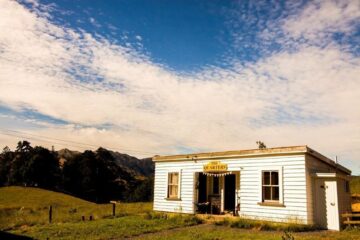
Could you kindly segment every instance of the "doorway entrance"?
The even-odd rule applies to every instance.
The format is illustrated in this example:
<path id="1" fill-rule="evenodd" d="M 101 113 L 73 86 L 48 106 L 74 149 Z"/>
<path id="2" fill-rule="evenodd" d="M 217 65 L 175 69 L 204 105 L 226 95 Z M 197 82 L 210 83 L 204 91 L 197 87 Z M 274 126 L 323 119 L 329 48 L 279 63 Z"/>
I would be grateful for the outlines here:
<path id="1" fill-rule="evenodd" d="M 224 210 L 233 212 L 235 208 L 235 200 L 236 182 L 236 178 L 235 174 L 229 174 L 231 175 L 226 175 L 225 177 L 224 201 Z"/>
<path id="2" fill-rule="evenodd" d="M 201 173 L 199 173 L 198 178 L 198 203 L 202 203 L 207 202 L 207 176 L 205 174 Z"/>

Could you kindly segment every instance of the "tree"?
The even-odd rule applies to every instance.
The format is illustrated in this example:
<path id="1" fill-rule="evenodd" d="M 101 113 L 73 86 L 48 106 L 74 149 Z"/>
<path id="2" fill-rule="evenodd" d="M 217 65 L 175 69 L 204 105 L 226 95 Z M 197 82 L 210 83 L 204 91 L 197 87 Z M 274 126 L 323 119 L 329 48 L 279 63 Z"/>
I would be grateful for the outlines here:
<path id="1" fill-rule="evenodd" d="M 0 155 L 0 186 L 4 186 L 8 184 L 8 180 L 11 163 L 14 157 L 14 153 L 12 152 L 8 146 L 5 146 L 1 154 Z"/>
<path id="2" fill-rule="evenodd" d="M 63 170 L 64 182 L 64 186 L 65 190 L 88 200 L 98 202 L 107 202 L 111 200 L 126 200 L 130 192 L 134 191 L 137 181 L 132 174 L 123 169 L 115 163 L 115 159 L 109 151 L 103 148 L 99 148 L 96 152 L 86 151 L 65 162 Z"/>
<path id="3" fill-rule="evenodd" d="M 259 149 L 266 149 L 267 148 L 264 142 L 260 141 L 255 142 L 257 143 Z"/>
<path id="4" fill-rule="evenodd" d="M 26 185 L 31 186 L 36 186 L 49 189 L 54 187 L 58 185 L 60 177 L 60 172 L 59 161 L 55 153 L 51 152 L 47 149 L 42 147 L 37 146 L 31 149 L 31 154 L 30 154 L 23 171 L 24 175 L 24 181 Z"/>
<path id="5" fill-rule="evenodd" d="M 9 176 L 8 180 L 9 184 L 16 185 L 26 185 L 25 178 L 25 170 L 28 159 L 30 159 L 31 153 L 33 148 L 31 146 L 30 142 L 26 141 L 19 141 L 15 151 L 13 160 L 11 162 L 11 166 L 9 172 Z"/>
<path id="6" fill-rule="evenodd" d="M 146 202 L 153 201 L 153 194 L 154 178 L 152 177 L 148 177 L 138 183 L 137 186 L 131 194 L 129 194 L 129 196 L 128 200 L 132 202 Z"/>
<path id="7" fill-rule="evenodd" d="M 31 152 L 32 149 L 31 144 L 31 143 L 25 140 L 23 141 L 19 141 L 17 145 L 16 150 L 15 152 L 22 153 L 27 153 Z"/>

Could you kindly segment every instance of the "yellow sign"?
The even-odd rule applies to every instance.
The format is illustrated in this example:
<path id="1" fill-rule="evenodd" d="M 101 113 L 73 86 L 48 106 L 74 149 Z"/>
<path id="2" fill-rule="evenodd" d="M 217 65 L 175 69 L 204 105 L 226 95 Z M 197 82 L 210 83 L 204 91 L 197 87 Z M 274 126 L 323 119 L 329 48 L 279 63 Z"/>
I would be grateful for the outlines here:
<path id="1" fill-rule="evenodd" d="M 209 173 L 218 172 L 226 172 L 228 168 L 227 164 L 222 163 L 219 161 L 213 161 L 206 164 L 203 167 L 203 171 L 206 172 L 211 172 Z"/>

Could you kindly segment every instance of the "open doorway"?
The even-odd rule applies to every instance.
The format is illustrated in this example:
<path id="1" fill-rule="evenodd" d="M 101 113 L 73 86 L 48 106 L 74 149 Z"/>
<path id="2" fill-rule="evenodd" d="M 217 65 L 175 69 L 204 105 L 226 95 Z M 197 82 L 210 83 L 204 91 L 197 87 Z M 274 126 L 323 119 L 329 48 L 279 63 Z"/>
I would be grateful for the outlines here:
<path id="1" fill-rule="evenodd" d="M 225 175 L 225 179 L 224 200 L 224 210 L 233 212 L 235 209 L 235 200 L 236 182 L 236 178 L 235 174 Z"/>
<path id="2" fill-rule="evenodd" d="M 198 203 L 202 203 L 207 202 L 207 176 L 205 174 L 201 173 L 199 173 L 198 180 Z"/>

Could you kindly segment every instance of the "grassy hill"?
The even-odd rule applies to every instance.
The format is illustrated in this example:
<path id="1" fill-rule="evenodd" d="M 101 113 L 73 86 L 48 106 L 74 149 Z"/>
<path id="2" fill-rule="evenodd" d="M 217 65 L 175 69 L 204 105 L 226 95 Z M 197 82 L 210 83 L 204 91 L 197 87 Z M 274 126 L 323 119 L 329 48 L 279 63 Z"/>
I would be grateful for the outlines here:
<path id="1" fill-rule="evenodd" d="M 35 239 L 98 239 L 121 239 L 151 232 L 157 232 L 165 230 L 197 224 L 199 220 L 193 216 L 171 215 L 152 213 L 152 203 L 118 203 L 116 206 L 116 217 L 112 216 L 112 204 L 97 204 L 79 199 L 65 194 L 35 188 L 13 187 L 4 187 L 0 189 L 0 239 L 8 239 L 9 234 L 23 235 L 31 237 Z M 48 223 L 48 209 L 51 204 L 53 207 L 53 219 L 52 224 Z M 90 214 L 94 217 L 94 221 L 89 221 Z M 82 216 L 86 216 L 86 221 L 82 221 Z"/>
<path id="2" fill-rule="evenodd" d="M 53 208 L 53 222 L 57 223 L 68 222 L 80 222 L 83 215 L 88 219 L 90 215 L 95 219 L 110 217 L 112 213 L 112 204 L 97 204 L 64 194 L 36 188 L 14 187 L 0 187 L 0 230 L 16 228 L 22 226 L 30 226 L 38 224 L 44 224 L 48 222 L 48 209 L 51 204 Z M 151 203 L 129 203 L 127 204 L 118 204 L 116 211 L 117 216 L 128 215 L 141 212 L 148 212 L 152 208 Z"/>

